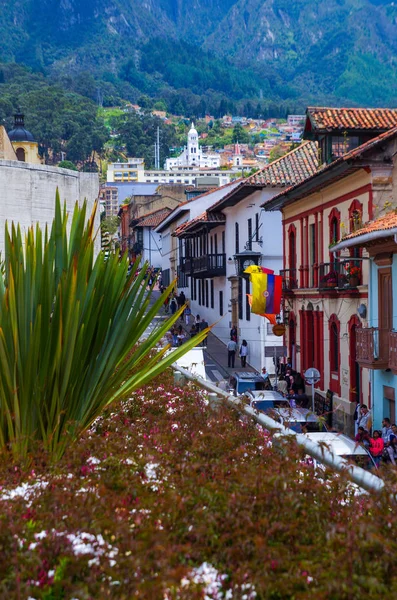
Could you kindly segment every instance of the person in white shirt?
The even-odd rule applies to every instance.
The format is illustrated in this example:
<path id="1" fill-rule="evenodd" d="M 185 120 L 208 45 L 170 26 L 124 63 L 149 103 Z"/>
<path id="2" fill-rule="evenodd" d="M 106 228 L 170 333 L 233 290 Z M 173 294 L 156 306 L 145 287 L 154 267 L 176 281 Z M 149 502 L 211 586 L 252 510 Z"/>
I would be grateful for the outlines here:
<path id="1" fill-rule="evenodd" d="M 232 339 L 231 338 L 227 345 L 228 355 L 228 368 L 234 368 L 235 364 L 235 357 L 237 349 L 237 343 Z"/>

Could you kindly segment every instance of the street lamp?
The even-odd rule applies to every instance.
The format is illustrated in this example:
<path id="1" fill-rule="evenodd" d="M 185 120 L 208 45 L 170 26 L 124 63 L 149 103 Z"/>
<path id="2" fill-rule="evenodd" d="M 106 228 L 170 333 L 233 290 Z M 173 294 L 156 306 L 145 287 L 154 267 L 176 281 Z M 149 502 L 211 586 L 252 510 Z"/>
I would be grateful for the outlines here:
<path id="1" fill-rule="evenodd" d="M 261 252 L 257 252 L 250 250 L 245 250 L 235 254 L 233 258 L 234 258 L 236 269 L 236 273 L 238 277 L 247 277 L 250 275 L 244 273 L 245 269 L 249 266 L 254 265 L 259 266 L 261 263 L 261 259 L 262 255 Z"/>

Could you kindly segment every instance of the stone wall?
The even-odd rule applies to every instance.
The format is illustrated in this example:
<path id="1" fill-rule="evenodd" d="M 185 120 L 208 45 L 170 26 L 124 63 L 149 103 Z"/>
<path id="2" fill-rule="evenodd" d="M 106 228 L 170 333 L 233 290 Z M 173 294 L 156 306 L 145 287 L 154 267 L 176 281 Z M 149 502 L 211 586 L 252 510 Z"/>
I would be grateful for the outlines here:
<path id="1" fill-rule="evenodd" d="M 4 251 L 4 240 L 5 222 L 19 222 L 23 233 L 30 226 L 38 222 L 43 226 L 47 223 L 51 223 L 54 216 L 55 199 L 56 189 L 59 189 L 61 201 L 66 201 L 67 210 L 72 213 L 76 200 L 81 204 L 86 197 L 88 204 L 88 214 L 90 214 L 93 204 L 99 193 L 99 179 L 96 173 L 85 173 L 44 165 L 40 165 L 8 160 L 0 160 L 0 252 Z M 100 235 L 97 235 L 96 250 L 100 250 Z M 96 216 L 96 224 L 99 229 L 99 209 Z M 69 224 L 71 220 L 72 214 L 70 214 Z"/>

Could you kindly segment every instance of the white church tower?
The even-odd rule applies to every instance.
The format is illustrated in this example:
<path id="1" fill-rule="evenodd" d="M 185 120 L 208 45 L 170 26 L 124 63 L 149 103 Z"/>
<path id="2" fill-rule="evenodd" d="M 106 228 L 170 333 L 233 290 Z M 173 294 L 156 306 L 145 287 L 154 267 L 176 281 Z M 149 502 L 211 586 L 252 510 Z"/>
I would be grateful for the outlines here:
<path id="1" fill-rule="evenodd" d="M 167 158 L 164 165 L 165 170 L 170 170 L 179 168 L 183 168 L 187 169 L 192 167 L 198 169 L 219 169 L 220 165 L 220 154 L 203 154 L 203 153 L 199 145 L 199 138 L 198 133 L 192 121 L 191 127 L 188 133 L 187 146 L 184 147 L 184 151 L 178 157 L 172 158 Z"/>
<path id="2" fill-rule="evenodd" d="M 192 122 L 190 130 L 188 134 L 187 148 L 188 156 L 188 166 L 199 166 L 200 164 L 199 146 L 198 139 L 198 133 L 194 126 L 194 123 Z"/>

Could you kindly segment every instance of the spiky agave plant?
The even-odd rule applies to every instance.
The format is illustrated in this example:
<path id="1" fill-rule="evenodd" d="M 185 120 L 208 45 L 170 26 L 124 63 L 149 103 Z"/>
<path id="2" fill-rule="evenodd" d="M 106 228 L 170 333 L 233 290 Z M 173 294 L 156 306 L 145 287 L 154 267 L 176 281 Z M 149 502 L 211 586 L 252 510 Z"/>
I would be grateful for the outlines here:
<path id="1" fill-rule="evenodd" d="M 23 244 L 20 227 L 12 225 L 10 234 L 6 224 L 4 273 L 0 278 L 0 448 L 9 448 L 16 458 L 24 459 L 38 440 L 55 460 L 62 455 L 68 443 L 78 437 L 108 405 L 146 383 L 165 369 L 180 356 L 206 336 L 204 331 L 167 356 L 165 348 L 153 353 L 158 342 L 179 317 L 181 309 L 159 326 L 145 340 L 140 338 L 160 309 L 172 285 L 154 303 L 150 304 L 151 290 L 147 288 L 146 267 L 137 274 L 137 267 L 127 278 L 128 260 L 114 253 L 105 261 L 101 253 L 94 261 L 94 221 L 96 206 L 86 223 L 86 205 L 75 206 L 70 232 L 68 236 L 66 206 L 62 209 L 58 193 L 55 204 L 55 215 L 50 234 L 46 228 L 44 234 L 38 225 L 28 231 Z"/>

